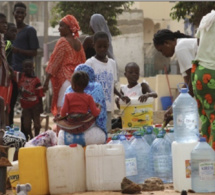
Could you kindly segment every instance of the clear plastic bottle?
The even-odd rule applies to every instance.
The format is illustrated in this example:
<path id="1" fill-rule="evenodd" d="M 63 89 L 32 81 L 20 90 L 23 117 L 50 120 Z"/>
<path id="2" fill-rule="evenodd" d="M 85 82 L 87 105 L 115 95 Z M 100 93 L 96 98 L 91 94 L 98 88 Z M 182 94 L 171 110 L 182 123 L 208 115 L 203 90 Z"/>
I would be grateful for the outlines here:
<path id="1" fill-rule="evenodd" d="M 165 134 L 164 139 L 165 139 L 171 143 L 171 145 L 173 141 L 175 141 L 174 133 L 174 129 L 172 128 L 171 128 L 168 133 Z"/>
<path id="2" fill-rule="evenodd" d="M 153 177 L 157 177 L 161 179 L 164 183 L 172 183 L 172 163 L 171 146 L 170 142 L 164 139 L 164 135 L 161 133 L 160 132 L 157 136 L 157 137 L 153 142 L 151 146 L 150 154 L 151 156 L 151 161 Z"/>
<path id="3" fill-rule="evenodd" d="M 120 143 L 124 146 L 125 154 L 125 163 L 126 173 L 126 177 L 131 180 L 132 180 L 132 176 L 136 176 L 138 172 L 137 171 L 137 164 L 136 153 L 135 153 L 133 148 L 130 144 L 130 142 L 126 139 L 125 135 L 120 135 Z"/>
<path id="4" fill-rule="evenodd" d="M 14 135 L 23 139 L 26 140 L 26 138 L 23 132 L 20 131 L 19 127 L 16 126 L 12 129 L 14 129 Z"/>
<path id="5" fill-rule="evenodd" d="M 135 132 L 133 142 L 132 140 L 131 145 L 136 153 L 137 162 L 137 166 L 138 174 L 134 176 L 131 176 L 130 179 L 134 182 L 138 184 L 140 184 L 144 183 L 145 179 L 146 179 L 152 176 L 152 174 L 150 171 L 150 151 L 150 147 L 148 143 L 142 137 L 141 133 L 139 132 Z"/>
<path id="6" fill-rule="evenodd" d="M 174 128 L 175 140 L 178 142 L 189 142 L 198 141 L 199 133 L 199 118 L 197 104 L 196 100 L 190 96 L 188 92 L 188 88 L 181 88 L 180 90 L 180 94 L 173 103 L 173 116 Z"/>
<path id="7" fill-rule="evenodd" d="M 152 132 L 153 130 L 150 126 L 146 128 L 146 132 L 145 133 L 144 138 L 151 147 L 152 142 L 156 139 L 156 135 L 152 133 L 154 132 Z"/>
<path id="8" fill-rule="evenodd" d="M 215 174 L 214 176 L 215 168 L 215 153 L 211 146 L 207 143 L 205 138 L 201 137 L 199 142 L 193 150 L 192 149 L 191 156 L 191 182 L 192 190 L 193 190 L 197 193 L 204 193 L 215 192 Z"/>
<path id="9" fill-rule="evenodd" d="M 120 144 L 119 135 L 113 135 L 111 139 L 107 144 Z"/>

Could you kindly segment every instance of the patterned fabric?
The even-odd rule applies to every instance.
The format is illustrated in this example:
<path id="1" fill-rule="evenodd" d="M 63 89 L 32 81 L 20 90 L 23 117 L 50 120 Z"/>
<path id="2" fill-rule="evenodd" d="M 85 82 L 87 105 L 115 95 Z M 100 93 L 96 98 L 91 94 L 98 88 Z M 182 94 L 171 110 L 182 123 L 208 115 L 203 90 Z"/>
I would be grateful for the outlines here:
<path id="1" fill-rule="evenodd" d="M 77 66 L 75 70 L 76 71 L 83 71 L 87 73 L 89 77 L 89 81 L 88 85 L 85 89 L 84 92 L 91 95 L 96 103 L 100 104 L 101 106 L 101 110 L 99 115 L 96 119 L 96 125 L 104 131 L 107 137 L 106 122 L 107 122 L 106 105 L 106 104 L 103 90 L 101 84 L 95 81 L 95 74 L 93 69 L 89 66 L 85 64 L 80 64 L 82 65 Z M 72 88 L 70 87 L 68 87 L 65 93 L 65 94 L 69 93 L 74 92 Z"/>
<path id="2" fill-rule="evenodd" d="M 58 94 L 61 87 L 65 80 L 71 81 L 71 78 L 73 73 L 76 66 L 84 62 L 85 62 L 86 59 L 83 47 L 81 47 L 80 51 L 78 51 L 74 50 L 66 39 L 65 37 L 61 37 L 56 44 L 53 52 L 50 58 L 47 68 L 46 67 L 46 72 L 52 75 L 51 79 L 53 90 L 52 106 L 51 110 L 54 116 L 55 115 L 57 114 L 57 106 Z"/>
<path id="3" fill-rule="evenodd" d="M 78 134 L 83 132 L 87 130 L 95 121 L 95 117 L 90 113 L 84 114 L 77 113 L 73 113 L 71 114 L 70 114 L 65 117 L 60 118 L 56 118 L 55 120 L 58 126 L 63 130 L 73 134 Z"/>
<path id="4" fill-rule="evenodd" d="M 12 135 L 6 134 L 5 136 L 4 134 L 3 141 L 3 145 L 11 147 L 15 147 L 16 149 L 17 150 L 22 147 L 24 147 L 24 146 L 26 142 L 26 140 L 20 137 L 19 137 Z"/>
<path id="5" fill-rule="evenodd" d="M 5 42 L 2 35 L 0 33 L 0 86 L 3 86 L 8 87 L 10 83 L 10 74 L 9 67 L 6 56 L 5 49 Z M 1 91 L 0 94 L 1 96 Z"/>
<path id="6" fill-rule="evenodd" d="M 193 91 L 197 101 L 199 113 L 202 124 L 201 130 L 202 136 L 204 136 L 207 140 L 207 141 L 212 147 L 215 151 L 215 95 L 214 91 L 215 87 L 215 70 L 208 69 L 200 65 L 198 61 L 193 61 L 193 66 L 191 71 L 192 75 L 192 81 Z"/>
<path id="7" fill-rule="evenodd" d="M 73 15 L 67 15 L 63 18 L 62 19 L 62 20 L 65 24 L 69 26 L 71 31 L 72 31 L 73 34 L 74 32 L 74 38 L 75 38 L 79 37 L 79 33 L 78 32 L 80 29 L 80 27 L 77 20 L 76 19 Z"/>

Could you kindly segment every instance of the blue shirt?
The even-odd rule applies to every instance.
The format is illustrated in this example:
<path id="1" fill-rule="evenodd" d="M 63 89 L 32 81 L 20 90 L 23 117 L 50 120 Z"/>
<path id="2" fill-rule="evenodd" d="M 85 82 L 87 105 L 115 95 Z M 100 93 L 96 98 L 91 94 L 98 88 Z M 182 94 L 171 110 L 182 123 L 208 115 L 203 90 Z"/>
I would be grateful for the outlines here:
<path id="1" fill-rule="evenodd" d="M 32 26 L 26 25 L 21 31 L 17 33 L 16 38 L 13 43 L 13 46 L 24 50 L 37 50 L 39 47 L 39 43 L 36 31 Z M 22 71 L 22 64 L 25 59 L 33 59 L 33 57 L 31 57 L 18 53 L 13 53 L 12 62 L 12 66 L 15 71 L 23 72 Z"/>

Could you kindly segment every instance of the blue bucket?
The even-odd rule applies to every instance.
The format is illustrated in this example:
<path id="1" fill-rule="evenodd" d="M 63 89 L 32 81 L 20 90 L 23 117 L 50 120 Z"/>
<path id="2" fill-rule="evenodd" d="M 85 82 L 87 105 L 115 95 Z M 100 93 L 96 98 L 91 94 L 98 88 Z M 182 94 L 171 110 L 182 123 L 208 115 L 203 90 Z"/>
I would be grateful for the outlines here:
<path id="1" fill-rule="evenodd" d="M 164 96 L 160 98 L 162 106 L 162 109 L 165 110 L 167 110 L 170 106 L 171 108 L 172 102 L 172 97 L 170 96 Z"/>

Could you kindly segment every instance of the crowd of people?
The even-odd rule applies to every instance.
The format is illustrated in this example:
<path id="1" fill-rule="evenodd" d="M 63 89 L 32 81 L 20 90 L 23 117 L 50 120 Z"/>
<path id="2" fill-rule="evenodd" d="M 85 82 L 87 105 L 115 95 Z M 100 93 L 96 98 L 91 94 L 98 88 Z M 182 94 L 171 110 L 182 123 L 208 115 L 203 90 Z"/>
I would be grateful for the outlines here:
<path id="1" fill-rule="evenodd" d="M 4 117 L 1 118 L 1 123 L 10 126 L 14 123 L 14 107 L 16 103 L 18 94 L 22 109 L 21 122 L 21 128 L 28 140 L 33 138 L 31 127 L 33 121 L 35 130 L 34 137 L 40 133 L 40 115 L 43 111 L 42 98 L 49 87 L 49 81 L 51 81 L 53 94 L 51 111 L 55 118 L 56 127 L 53 129 L 58 137 L 58 144 L 67 144 L 77 143 L 84 146 L 95 143 L 102 144 L 106 142 L 108 133 L 111 129 L 111 122 L 115 101 L 114 97 L 117 96 L 116 103 L 119 109 L 119 99 L 127 103 L 133 95 L 138 96 L 140 102 L 145 102 L 149 97 L 157 98 L 157 93 L 152 90 L 147 82 L 138 83 L 139 75 L 139 66 L 134 62 L 130 62 L 126 65 L 124 74 L 129 84 L 120 87 L 119 91 L 116 86 L 118 79 L 118 67 L 113 50 L 111 33 L 104 17 L 100 14 L 93 14 L 90 19 L 90 27 L 94 34 L 86 37 L 82 43 L 79 39 L 80 26 L 76 18 L 72 15 L 67 15 L 60 20 L 59 25 L 59 30 L 60 36 L 49 59 L 48 65 L 46 68 L 46 78 L 43 84 L 35 74 L 34 69 L 34 58 L 37 54 L 39 43 L 35 28 L 29 25 L 24 22 L 26 15 L 26 5 L 20 1 L 14 5 L 13 13 L 16 24 L 8 23 L 5 15 L 0 12 L 0 53 L 1 57 L 0 70 L 0 95 L 4 101 Z M 203 122 L 201 130 L 203 135 L 215 150 L 215 110 L 213 89 L 213 82 L 215 75 L 214 56 L 210 51 L 214 50 L 213 38 L 213 34 L 215 30 L 215 14 L 213 10 L 203 18 L 198 29 L 197 38 L 191 37 L 179 32 L 173 32 L 167 29 L 163 29 L 154 34 L 153 42 L 156 49 L 166 57 L 171 57 L 175 54 L 179 63 L 180 72 L 184 78 L 184 82 L 188 85 L 190 94 L 197 99 L 199 107 L 199 113 Z M 165 114 L 164 120 L 168 123 L 172 118 L 172 108 L 169 108 Z"/>

